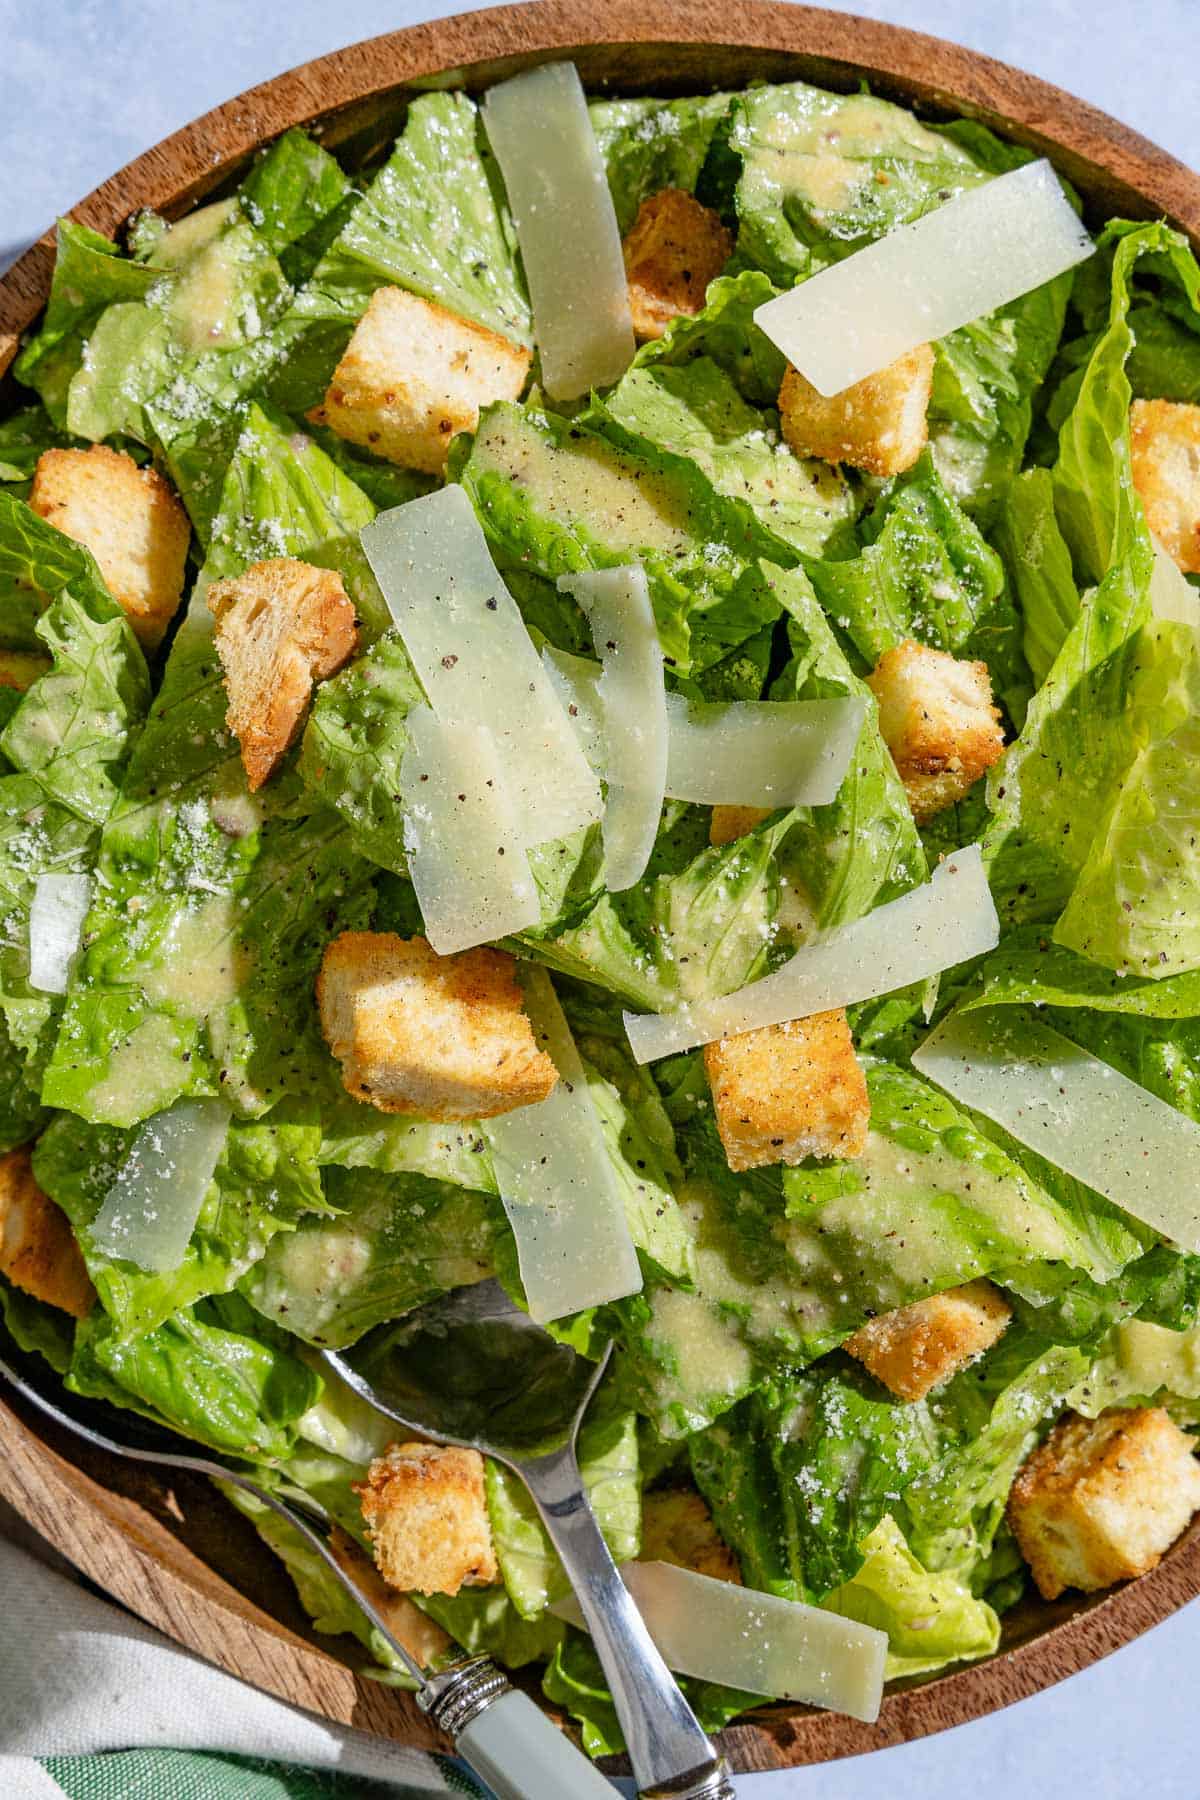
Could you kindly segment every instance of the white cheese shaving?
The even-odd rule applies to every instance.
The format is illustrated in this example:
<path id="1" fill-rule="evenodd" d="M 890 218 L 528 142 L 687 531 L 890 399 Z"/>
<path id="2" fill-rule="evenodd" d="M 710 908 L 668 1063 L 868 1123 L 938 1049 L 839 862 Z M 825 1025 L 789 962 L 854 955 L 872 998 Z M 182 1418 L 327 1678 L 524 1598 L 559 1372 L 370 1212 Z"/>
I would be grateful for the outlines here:
<path id="1" fill-rule="evenodd" d="M 440 717 L 480 725 L 492 733 L 516 814 L 522 841 L 531 846 L 565 836 L 602 816 L 600 788 L 580 749 L 565 710 L 527 632 L 519 610 L 496 569 L 471 503 L 462 487 L 454 484 L 379 515 L 361 534 L 362 545 L 432 708 Z"/>
<path id="2" fill-rule="evenodd" d="M 1035 289 L 1093 254 L 1094 244 L 1073 211 L 1049 162 L 1041 159 L 960 194 L 913 223 L 898 228 L 756 309 L 755 323 L 822 395 L 832 396 L 870 376 L 923 343 L 932 342 Z"/>
<path id="3" fill-rule="evenodd" d="M 447 955 L 516 933 L 537 923 L 541 913 L 517 813 L 505 779 L 503 763 L 492 734 L 480 724 L 444 719 L 421 705 L 407 715 L 409 742 L 401 766 L 399 784 L 405 820 L 404 850 L 429 943 L 439 955 Z"/>
<path id="4" fill-rule="evenodd" d="M 79 949 L 83 925 L 90 905 L 91 883 L 87 875 L 67 873 L 42 874 L 37 878 L 29 916 L 29 983 L 40 992 L 62 994 L 66 992 L 72 962 Z"/>
<path id="5" fill-rule="evenodd" d="M 502 173 L 516 229 L 531 301 L 543 383 L 551 398 L 569 400 L 616 381 L 633 358 L 635 348 L 619 227 L 579 77 L 573 63 L 559 62 L 531 69 L 487 91 L 482 105 L 485 128 Z"/>
<path id="6" fill-rule="evenodd" d="M 663 660 L 645 573 L 639 565 L 631 566 L 560 577 L 559 587 L 572 594 L 588 616 L 602 669 L 597 688 L 606 745 L 607 796 L 604 817 L 605 878 L 609 891 L 618 892 L 633 886 L 644 872 L 660 825 L 669 755 Z"/>
<path id="7" fill-rule="evenodd" d="M 584 754 L 590 766 L 601 776 L 607 769 L 607 748 L 599 686 L 602 668 L 594 660 L 561 651 L 549 644 L 542 648 L 543 663 L 567 711 Z"/>
<path id="8" fill-rule="evenodd" d="M 935 871 L 932 880 L 799 950 L 779 969 L 731 995 L 689 1003 L 670 1013 L 623 1015 L 634 1059 L 641 1064 L 714 1040 L 858 1002 L 920 981 L 994 948 L 999 938 L 999 924 L 977 844 L 950 855 Z"/>
<path id="9" fill-rule="evenodd" d="M 664 1660 L 674 1672 L 756 1693 L 833 1709 L 865 1722 L 874 1722 L 880 1710 L 888 1640 L 885 1632 L 819 1608 L 752 1590 L 661 1561 L 625 1563 L 619 1572 Z M 578 1602 L 572 1594 L 549 1609 L 578 1627 L 585 1623 Z"/>
<path id="10" fill-rule="evenodd" d="M 1178 623 L 1200 630 L 1200 593 L 1187 579 L 1174 560 L 1158 541 L 1154 539 L 1154 561 L 1149 590 L 1149 598 L 1153 617 L 1160 621 Z"/>
<path id="11" fill-rule="evenodd" d="M 669 743 L 666 795 L 695 804 L 776 807 L 828 804 L 835 798 L 854 753 L 866 711 L 861 697 L 792 702 L 744 702 L 691 704 L 681 695 L 667 696 Z"/>
<path id="12" fill-rule="evenodd" d="M 1200 1252 L 1200 1125 L 1021 1009 L 997 1008 L 951 1014 L 912 1055 L 913 1066 L 962 1103 L 998 1123 L 1017 1140 L 1192 1253 Z"/>
<path id="13" fill-rule="evenodd" d="M 170 1272 L 181 1265 L 228 1135 L 230 1110 L 218 1099 L 181 1100 L 145 1122 L 137 1132 L 125 1160 L 92 1223 L 89 1236 L 99 1253 L 157 1272 Z"/>
<path id="14" fill-rule="evenodd" d="M 521 971 L 526 1006 L 538 1043 L 555 1064 L 560 1078 L 548 1099 L 483 1122 L 481 1128 L 489 1144 L 499 1190 L 516 1242 L 522 1283 L 533 1319 L 541 1324 L 637 1292 L 643 1284 L 637 1255 L 628 1227 L 620 1185 L 574 1041 L 546 971 L 528 964 Z"/>

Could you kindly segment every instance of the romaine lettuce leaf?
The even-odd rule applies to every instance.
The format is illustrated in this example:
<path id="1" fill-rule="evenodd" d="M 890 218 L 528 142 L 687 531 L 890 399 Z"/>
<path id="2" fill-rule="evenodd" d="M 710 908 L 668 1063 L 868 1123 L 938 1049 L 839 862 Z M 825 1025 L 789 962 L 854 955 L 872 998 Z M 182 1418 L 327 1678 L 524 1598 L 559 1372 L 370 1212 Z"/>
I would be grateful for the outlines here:
<path id="1" fill-rule="evenodd" d="M 41 1070 L 53 1043 L 53 1023 L 61 1009 L 61 1000 L 30 985 L 29 915 L 39 875 L 51 873 L 89 873 L 93 865 L 97 836 L 95 828 L 64 807 L 48 801 L 39 783 L 29 776 L 13 774 L 0 778 L 0 1010 L 14 1070 L 13 1123 L 18 1130 L 22 1121 L 38 1113 L 35 1105 L 31 1113 L 30 1090 L 36 1095 Z"/>
<path id="2" fill-rule="evenodd" d="M 27 1294 L 0 1275 L 0 1320 L 19 1349 L 28 1354 L 39 1354 L 60 1375 L 65 1375 L 70 1365 L 74 1349 L 75 1323 L 71 1316 Z"/>
<path id="3" fill-rule="evenodd" d="M 281 405 L 298 416 L 319 403 L 354 327 L 378 286 L 399 285 L 524 345 L 531 342 L 531 314 L 516 256 L 515 234 L 475 103 L 460 91 L 419 95 L 410 104 L 406 126 L 390 157 L 341 224 L 274 333 L 282 362 L 271 378 L 269 393 Z"/>
<path id="4" fill-rule="evenodd" d="M 652 455 L 656 449 L 700 468 L 726 503 L 766 535 L 761 550 L 777 562 L 835 554 L 853 548 L 852 526 L 859 500 L 843 472 L 817 459 L 798 459 L 784 441 L 774 404 L 784 367 L 783 359 L 753 323 L 753 309 L 776 292 L 761 273 L 746 271 L 713 284 L 707 305 L 697 316 L 679 318 L 665 337 L 643 345 L 633 364 L 603 403 L 594 402 L 588 419 L 618 443 Z"/>
<path id="5" fill-rule="evenodd" d="M 1006 1005 L 1088 1009 L 1100 1012 L 1128 1013 L 1152 1018 L 1185 1020 L 1200 1015 L 1200 972 L 1193 971 L 1159 978 L 1115 971 L 1090 961 L 1049 937 L 1037 926 L 1025 926 L 1008 933 L 997 948 L 978 968 L 979 990 L 960 1001 L 964 1010 Z"/>
<path id="6" fill-rule="evenodd" d="M 1048 468 L 1032 468 L 1019 475 L 1009 488 L 997 528 L 997 542 L 1006 563 L 1020 607 L 1023 624 L 1023 649 L 1037 687 L 1045 680 L 1080 613 L 1080 596 L 1075 582 L 1070 551 L 1058 525 L 1055 508 L 1053 476 Z"/>
<path id="7" fill-rule="evenodd" d="M 270 251 L 277 255 L 312 231 L 350 193 L 350 183 L 333 156 L 305 131 L 292 127 L 259 155 L 238 189 L 238 199 L 249 220 Z"/>
<path id="8" fill-rule="evenodd" d="M 329 1168 L 324 1172 L 325 1191 L 338 1216 L 304 1220 L 296 1232 L 273 1242 L 241 1282 L 241 1291 L 259 1313 L 315 1345 L 340 1347 L 353 1342 L 377 1324 L 392 1320 L 454 1288 L 485 1279 L 494 1272 L 495 1238 L 504 1228 L 501 1208 L 491 1195 L 418 1174 L 389 1174 L 370 1168 Z"/>
<path id="9" fill-rule="evenodd" d="M 948 136 L 922 125 L 909 110 L 862 92 L 843 96 L 796 82 L 750 89 L 733 99 L 727 121 L 718 129 L 700 192 L 701 198 L 728 199 L 738 219 L 738 254 L 783 287 L 990 178 L 971 153 Z"/>
<path id="10" fill-rule="evenodd" d="M 18 380 L 38 391 L 54 424 L 61 430 L 66 428 L 67 397 L 70 381 L 80 365 L 88 328 L 109 305 L 141 303 L 159 278 L 158 273 L 122 256 L 114 243 L 70 218 L 59 219 L 56 236 L 56 257 L 50 296 L 40 329 L 24 347 L 13 368 Z"/>
<path id="11" fill-rule="evenodd" d="M 893 1518 L 883 1519 L 864 1543 L 864 1563 L 852 1580 L 825 1598 L 824 1605 L 830 1610 L 887 1632 L 889 1645 L 884 1678 L 894 1679 L 932 1672 L 950 1663 L 990 1656 L 1000 1645 L 1000 1622 L 990 1605 L 974 1596 L 953 1572 L 929 1573 L 914 1556 Z"/>
<path id="12" fill-rule="evenodd" d="M 0 421 L 0 481 L 12 485 L 12 491 L 20 498 L 25 499 L 40 455 L 45 449 L 68 446 L 71 442 L 69 436 L 55 426 L 42 405 L 35 404 L 21 408 Z"/>
<path id="13" fill-rule="evenodd" d="M 1067 1403 L 1076 1411 L 1092 1419 L 1109 1407 L 1164 1404 L 1179 1424 L 1194 1427 L 1200 1420 L 1200 1328 L 1174 1330 L 1138 1319 L 1117 1325 L 1102 1344 L 1079 1383 L 1067 1395 Z"/>
<path id="14" fill-rule="evenodd" d="M 495 1658 L 508 1670 L 551 1659 L 568 1628 L 548 1612 L 534 1621 L 522 1619 L 503 1585 L 475 1588 L 464 1587 L 456 1596 L 436 1595 L 412 1595 L 413 1600 L 454 1638 L 469 1655 L 487 1654 Z"/>
<path id="15" fill-rule="evenodd" d="M 53 1118 L 34 1151 L 34 1170 L 41 1188 L 64 1210 L 74 1229 L 103 1306 L 111 1320 L 114 1339 L 121 1342 L 153 1331 L 175 1312 L 208 1295 L 227 1293 L 265 1252 L 276 1233 L 292 1233 L 308 1214 L 329 1212 L 317 1167 L 318 1127 L 281 1118 L 252 1123 L 233 1122 L 182 1263 L 177 1269 L 159 1273 L 96 1253 L 88 1229 L 127 1154 L 134 1132 L 89 1124 L 67 1113 Z"/>
<path id="16" fill-rule="evenodd" d="M 818 929 L 825 930 L 850 922 L 925 880 L 927 868 L 924 850 L 893 761 L 880 735 L 874 698 L 851 668 L 803 572 L 766 569 L 762 567 L 787 615 L 791 660 L 772 689 L 773 698 L 801 699 L 857 695 L 868 707 L 856 753 L 836 799 L 828 805 L 796 810 L 781 858 L 784 873 L 807 901 Z"/>
<path id="17" fill-rule="evenodd" d="M 505 402 L 484 410 L 474 440 L 460 435 L 452 447 L 449 467 L 471 498 L 502 572 L 515 565 L 552 579 L 569 572 L 619 566 L 635 557 L 645 567 L 667 668 L 681 674 L 702 670 L 778 616 L 778 608 L 762 583 L 745 579 L 747 558 L 763 550 L 757 527 L 723 503 L 701 470 L 678 457 L 646 448 L 640 453 L 619 449 L 583 425 Z"/>
<path id="18" fill-rule="evenodd" d="M 978 529 L 947 491 L 928 453 L 908 473 L 894 481 L 861 524 L 862 553 L 851 559 L 806 561 L 806 569 L 825 610 L 850 639 L 870 669 L 884 653 L 909 637 L 957 656 L 984 657 L 1000 677 L 995 686 L 1002 691 L 1014 674 L 1016 618 L 1006 594 L 1003 566 Z"/>
<path id="19" fill-rule="evenodd" d="M 144 1335 L 122 1339 L 110 1319 L 97 1312 L 79 1325 L 67 1386 L 73 1392 L 129 1406 L 218 1451 L 251 1461 L 285 1457 L 297 1442 L 299 1421 L 320 1394 L 320 1379 L 282 1345 L 256 1330 L 254 1315 L 233 1295 L 178 1311 Z"/>
<path id="20" fill-rule="evenodd" d="M 619 228 L 624 236 L 632 227 L 642 202 L 666 187 L 693 193 L 714 132 L 727 111 L 731 95 L 717 93 L 666 100 L 647 97 L 590 100 L 588 112 L 605 167 Z"/>
<path id="21" fill-rule="evenodd" d="M 865 1154 L 852 1161 L 731 1173 L 713 1123 L 699 1057 L 668 1064 L 676 1084 L 668 1100 L 686 1173 L 677 1193 L 692 1240 L 692 1289 L 650 1283 L 645 1293 L 607 1310 L 603 1319 L 618 1341 L 618 1367 L 629 1397 L 668 1438 L 699 1430 L 785 1366 L 805 1365 L 834 1347 L 869 1318 L 984 1274 L 1006 1283 L 1048 1266 L 1061 1286 L 1066 1268 L 1106 1283 L 1142 1252 L 1147 1242 L 1114 1208 L 1082 1189 L 1061 1195 L 1045 1186 L 939 1093 L 907 1070 L 878 1062 L 867 1065 L 873 1123 Z"/>
<path id="22" fill-rule="evenodd" d="M 247 408 L 225 469 L 206 559 L 191 608 L 197 611 L 211 582 L 240 574 L 251 562 L 290 555 L 339 572 L 368 638 L 392 622 L 357 536 L 376 514 L 374 504 L 348 472 L 284 416 L 253 403 Z"/>
<path id="23" fill-rule="evenodd" d="M 1053 930 L 1054 941 L 1124 975 L 1165 978 L 1200 969 L 1200 845 L 1194 776 L 1200 749 L 1200 637 L 1190 626 L 1159 621 L 1141 631 L 1127 691 L 1123 728 L 1135 751 L 1103 824 L 1099 823 L 1064 911 Z"/>

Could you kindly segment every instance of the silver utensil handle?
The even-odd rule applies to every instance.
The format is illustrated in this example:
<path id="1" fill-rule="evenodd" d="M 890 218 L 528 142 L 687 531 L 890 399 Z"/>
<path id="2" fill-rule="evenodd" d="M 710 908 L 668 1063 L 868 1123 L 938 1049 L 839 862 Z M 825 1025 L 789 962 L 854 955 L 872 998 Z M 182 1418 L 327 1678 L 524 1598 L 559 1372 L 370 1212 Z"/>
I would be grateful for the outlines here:
<path id="1" fill-rule="evenodd" d="M 569 1447 L 520 1468 L 574 1590 L 605 1673 L 625 1737 L 642 1800 L 735 1800 L 723 1762 L 703 1731 L 657 1649 L 605 1543 L 586 1496 L 574 1451 Z"/>

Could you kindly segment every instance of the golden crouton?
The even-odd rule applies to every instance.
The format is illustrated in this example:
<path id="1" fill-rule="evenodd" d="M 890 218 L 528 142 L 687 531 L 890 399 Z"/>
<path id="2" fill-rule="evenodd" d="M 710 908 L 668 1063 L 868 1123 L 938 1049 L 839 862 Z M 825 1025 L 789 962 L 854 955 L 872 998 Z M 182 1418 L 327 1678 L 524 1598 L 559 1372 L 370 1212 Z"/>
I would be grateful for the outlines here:
<path id="1" fill-rule="evenodd" d="M 338 1527 L 334 1527 L 329 1540 L 330 1553 L 383 1620 L 391 1633 L 423 1669 L 429 1669 L 443 1657 L 452 1644 L 449 1634 L 434 1620 L 406 1596 L 390 1586 L 370 1559 L 349 1536 Z"/>
<path id="2" fill-rule="evenodd" d="M 96 1299 L 80 1250 L 65 1214 L 39 1187 L 33 1175 L 30 1149 L 18 1148 L 0 1157 L 0 1272 L 18 1289 L 81 1320 L 89 1314 Z"/>
<path id="3" fill-rule="evenodd" d="M 39 457 L 29 498 L 30 507 L 48 522 L 90 550 L 115 601 L 122 607 L 140 643 L 147 649 L 156 648 L 178 606 L 183 589 L 190 530 L 188 517 L 166 480 L 150 466 L 139 468 L 132 458 L 98 443 L 86 450 L 50 449 Z"/>
<path id="4" fill-rule="evenodd" d="M 646 1494 L 643 1501 L 641 1555 L 642 1561 L 661 1561 L 711 1577 L 740 1585 L 742 1580 L 737 1558 L 719 1535 L 707 1505 L 699 1494 L 684 1490 L 663 1490 Z"/>
<path id="5" fill-rule="evenodd" d="M 1200 574 L 1200 406 L 1159 399 L 1133 401 L 1130 418 L 1133 483 L 1142 500 L 1150 531 L 1184 573 Z"/>
<path id="6" fill-rule="evenodd" d="M 978 1280 L 874 1318 L 845 1341 L 843 1348 L 861 1362 L 876 1379 L 901 1399 L 918 1401 L 996 1343 L 1011 1319 L 1011 1310 L 1000 1292 L 987 1280 Z"/>
<path id="7" fill-rule="evenodd" d="M 622 243 L 634 331 L 639 341 L 661 338 L 675 316 L 699 314 L 704 305 L 707 286 L 720 272 L 732 253 L 733 238 L 716 213 L 682 190 L 669 187 L 643 200 L 634 224 Z"/>
<path id="8" fill-rule="evenodd" d="M 900 774 L 915 819 L 920 824 L 963 797 L 1004 752 L 999 709 L 993 705 L 987 664 L 958 659 L 945 652 L 908 640 L 884 653 L 867 682 L 878 701 L 880 730 Z"/>
<path id="9" fill-rule="evenodd" d="M 457 1594 L 464 1585 L 487 1585 L 496 1581 L 498 1573 L 485 1498 L 483 1460 L 477 1451 L 412 1442 L 393 1445 L 370 1465 L 366 1481 L 356 1486 L 377 1566 L 387 1583 L 402 1592 Z"/>
<path id="10" fill-rule="evenodd" d="M 8 650 L 0 650 L 0 686 L 20 692 L 25 692 L 37 678 L 51 667 L 50 659 L 37 653 Z"/>
<path id="11" fill-rule="evenodd" d="M 475 428 L 481 408 L 494 401 L 519 399 L 531 364 L 531 352 L 487 328 L 400 288 L 387 287 L 376 290 L 335 371 L 323 404 L 308 415 L 317 423 L 329 425 L 338 435 L 400 465 L 434 474 L 442 474 L 452 436 Z"/>
<path id="12" fill-rule="evenodd" d="M 1160 1407 L 1109 1410 L 1093 1421 L 1068 1413 L 1022 1467 L 1011 1492 L 1007 1516 L 1042 1596 L 1052 1600 L 1069 1587 L 1093 1592 L 1152 1570 L 1200 1507 L 1200 1466 L 1193 1454 L 1193 1442 Z"/>
<path id="13" fill-rule="evenodd" d="M 709 838 L 710 846 L 722 846 L 746 834 L 770 815 L 770 809 L 760 807 L 719 804 L 713 806 L 710 819 Z"/>
<path id="14" fill-rule="evenodd" d="M 443 1122 L 496 1116 L 547 1098 L 557 1080 L 555 1064 L 537 1045 L 522 1003 L 511 955 L 483 947 L 440 957 L 421 936 L 406 940 L 390 933 L 344 932 L 327 946 L 316 985 L 323 1034 L 342 1066 L 345 1089 L 384 1112 L 406 1114 Z"/>
<path id="15" fill-rule="evenodd" d="M 789 365 L 777 398 L 784 438 L 798 457 L 816 457 L 833 464 L 844 463 L 879 477 L 894 476 L 914 466 L 927 442 L 927 411 L 931 393 L 934 362 L 932 347 L 923 344 L 883 369 L 831 397 L 822 396 L 801 373 Z"/>
<path id="16" fill-rule="evenodd" d="M 249 789 L 254 792 L 266 782 L 300 732 L 315 682 L 336 673 L 358 650 L 356 615 L 339 574 L 288 557 L 253 564 L 240 576 L 213 584 L 206 599 L 216 620 L 215 639 L 229 701 L 227 724 L 239 741 Z"/>
<path id="17" fill-rule="evenodd" d="M 856 1057 L 844 1009 L 837 1009 L 723 1038 L 704 1047 L 704 1062 L 712 1094 L 718 1129 L 730 1169 L 740 1171 L 781 1162 L 793 1164 L 811 1156 L 848 1158 L 863 1153 L 869 1119 L 869 1101 L 863 1071 Z"/>

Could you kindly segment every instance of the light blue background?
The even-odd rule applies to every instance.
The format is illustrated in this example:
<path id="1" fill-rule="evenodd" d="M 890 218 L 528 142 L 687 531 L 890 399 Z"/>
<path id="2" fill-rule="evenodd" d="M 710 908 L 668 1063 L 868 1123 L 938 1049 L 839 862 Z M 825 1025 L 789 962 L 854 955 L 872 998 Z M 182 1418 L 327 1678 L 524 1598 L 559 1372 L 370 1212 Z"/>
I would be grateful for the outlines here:
<path id="1" fill-rule="evenodd" d="M 206 109 L 289 66 L 351 41 L 454 10 L 453 0 L 345 0 L 335 7 L 324 0 L 57 0 L 0 0 L 0 266 L 72 203 L 133 156 Z M 819 1769 L 740 1782 L 744 1800 L 854 1800 L 879 1793 L 891 1800 L 1060 1800 L 1196 1799 L 1200 1790 L 1194 1747 L 1200 1679 L 1200 1609 L 1191 1608 L 1103 1664 L 1020 1706 L 934 1739 Z M 1194 165 L 1200 165 L 1200 0 L 856 0 L 860 14 L 919 27 L 1016 63 L 1098 104 Z"/>

